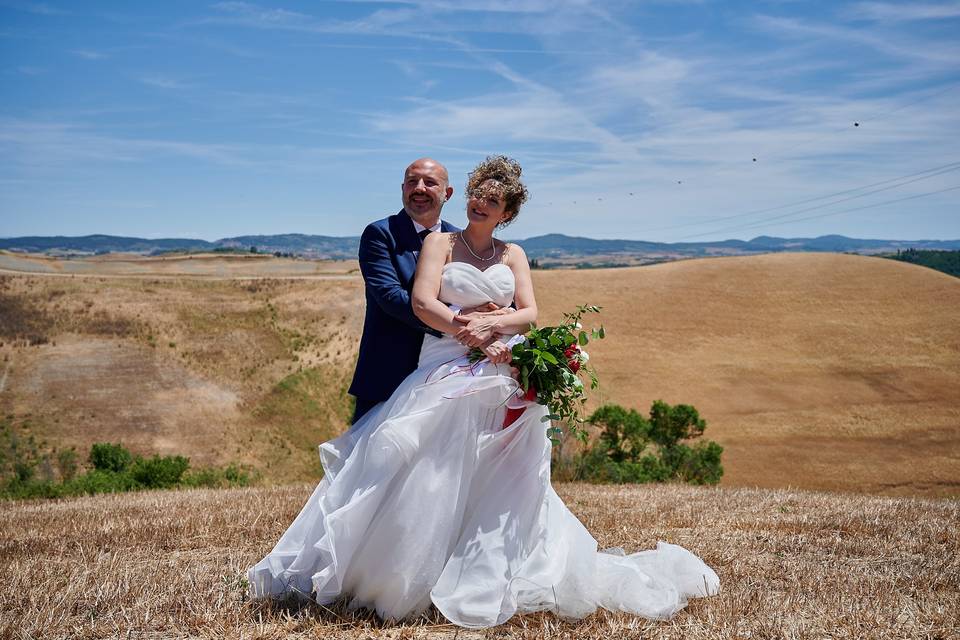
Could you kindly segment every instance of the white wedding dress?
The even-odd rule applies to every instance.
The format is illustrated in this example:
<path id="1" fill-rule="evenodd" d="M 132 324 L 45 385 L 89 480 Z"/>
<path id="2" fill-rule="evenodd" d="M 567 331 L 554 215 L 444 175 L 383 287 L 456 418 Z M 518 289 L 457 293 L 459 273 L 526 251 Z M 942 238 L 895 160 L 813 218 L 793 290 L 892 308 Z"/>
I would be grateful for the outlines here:
<path id="1" fill-rule="evenodd" d="M 661 542 L 655 550 L 631 554 L 598 552 L 596 541 L 559 498 L 550 484 L 550 442 L 546 436 L 545 407 L 532 403 L 510 427 L 502 428 L 506 400 L 516 396 L 517 385 L 505 365 L 469 365 L 464 348 L 451 337 L 426 337 L 418 367 L 388 400 L 364 415 L 348 432 L 318 447 L 325 475 L 293 523 L 265 558 L 248 571 L 251 597 L 281 597 L 290 593 L 310 594 L 322 605 L 346 596 L 351 607 L 373 608 L 383 619 L 404 619 L 420 613 L 433 603 L 446 618 L 460 626 L 478 628 L 499 625 L 518 612 L 551 610 L 566 618 L 582 618 L 599 607 L 634 613 L 649 618 L 667 618 L 686 605 L 687 598 L 715 594 L 720 584 L 715 572 L 684 548 Z M 498 263 L 482 271 L 468 264 L 454 262 L 444 266 L 440 296 L 445 303 L 468 307 L 491 301 L 503 306 L 512 301 L 515 280 L 509 267 Z"/>

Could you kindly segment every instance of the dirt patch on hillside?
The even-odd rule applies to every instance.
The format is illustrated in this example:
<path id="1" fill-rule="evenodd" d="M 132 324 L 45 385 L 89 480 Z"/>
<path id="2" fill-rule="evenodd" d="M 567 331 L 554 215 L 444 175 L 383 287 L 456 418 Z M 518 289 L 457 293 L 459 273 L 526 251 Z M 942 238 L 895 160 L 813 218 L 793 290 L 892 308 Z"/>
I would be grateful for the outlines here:
<path id="1" fill-rule="evenodd" d="M 16 415 L 32 415 L 33 421 L 56 433 L 61 444 L 84 446 L 92 442 L 120 440 L 138 453 L 177 454 L 187 452 L 198 462 L 213 462 L 228 441 L 239 416 L 239 397 L 235 391 L 200 377 L 174 362 L 158 357 L 153 349 L 123 341 L 83 336 L 66 336 L 58 339 L 56 344 L 25 351 L 12 364 L 14 374 L 7 391 L 16 399 L 11 408 Z"/>
<path id="2" fill-rule="evenodd" d="M 289 279 L 233 279 L 0 276 L 0 300 L 17 300 L 15 313 L 0 308 L 0 366 L 8 367 L 4 390 L 0 394 L 0 413 L 55 448 L 76 445 L 83 458 L 91 444 L 102 441 L 121 442 L 142 454 L 173 453 L 189 456 L 195 464 L 239 462 L 257 467 L 268 481 L 288 481 L 319 476 L 316 445 L 345 429 L 349 416 L 349 401 L 345 394 L 362 323 L 363 305 L 359 280 Z"/>

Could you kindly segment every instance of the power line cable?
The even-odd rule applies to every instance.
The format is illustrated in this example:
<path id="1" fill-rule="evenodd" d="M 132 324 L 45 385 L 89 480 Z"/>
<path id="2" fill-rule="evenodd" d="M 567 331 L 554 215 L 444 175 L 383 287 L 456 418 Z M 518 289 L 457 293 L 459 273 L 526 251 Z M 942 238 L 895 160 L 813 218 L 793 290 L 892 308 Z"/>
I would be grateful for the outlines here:
<path id="1" fill-rule="evenodd" d="M 882 206 L 930 196 L 960 189 L 960 185 L 955 186 L 933 191 L 916 194 L 882 202 L 869 204 L 826 213 L 789 220 L 777 223 L 778 224 L 789 224 L 809 220 L 822 218 L 840 214 Z M 742 225 L 739 229 L 748 228 L 753 228 L 769 226 L 769 221 L 746 225 Z M 727 230 L 718 230 L 720 231 L 709 232 L 687 236 L 680 239 L 702 236 L 725 231 Z"/>
<path id="2" fill-rule="evenodd" d="M 766 219 L 714 230 L 704 233 L 718 233 L 745 228 L 749 228 L 753 225 L 765 225 L 772 221 L 779 220 L 803 213 L 820 209 L 885 191 L 901 187 L 909 184 L 955 171 L 960 170 L 960 163 L 956 166 L 918 177 L 855 195 L 814 206 L 789 212 L 776 216 L 770 217 Z"/>
<path id="3" fill-rule="evenodd" d="M 860 191 L 889 183 L 954 167 L 960 167 L 960 161 L 958 161 L 917 172 L 891 178 L 859 187 L 844 190 L 782 205 L 714 218 L 704 221 L 691 222 L 646 229 L 645 232 L 649 232 L 712 224 L 718 222 L 766 213 L 822 200 Z"/>

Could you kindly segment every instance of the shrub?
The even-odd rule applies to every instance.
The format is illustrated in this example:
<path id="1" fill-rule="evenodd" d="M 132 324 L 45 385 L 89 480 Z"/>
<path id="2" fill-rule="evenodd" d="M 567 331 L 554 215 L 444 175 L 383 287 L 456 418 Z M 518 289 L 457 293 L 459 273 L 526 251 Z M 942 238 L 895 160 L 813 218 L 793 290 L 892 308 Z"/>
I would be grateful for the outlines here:
<path id="1" fill-rule="evenodd" d="M 723 473 L 721 462 L 722 447 L 713 441 L 701 441 L 692 446 L 683 442 L 702 436 L 707 425 L 693 406 L 680 404 L 673 406 L 658 400 L 651 407 L 648 419 L 632 409 L 628 410 L 618 405 L 604 405 L 592 414 L 588 420 L 602 429 L 591 447 L 576 457 L 572 464 L 565 462 L 558 466 L 565 479 L 582 480 L 601 483 L 633 483 L 662 482 L 675 479 L 695 484 L 717 484 Z"/>
<path id="2" fill-rule="evenodd" d="M 721 463 L 722 446 L 712 441 L 701 441 L 692 447 L 688 447 L 690 452 L 681 465 L 677 468 L 677 475 L 686 482 L 694 484 L 718 484 L 723 474 L 723 469 Z"/>
<path id="3" fill-rule="evenodd" d="M 120 444 L 104 443 L 96 443 L 92 445 L 89 456 L 89 460 L 94 469 L 105 471 L 122 472 L 128 468 L 133 460 L 132 454 Z"/>
<path id="4" fill-rule="evenodd" d="M 253 480 L 251 471 L 236 464 L 190 470 L 188 458 L 181 456 L 165 456 L 155 455 L 149 458 L 135 456 L 119 443 L 96 443 L 90 448 L 89 459 L 93 468 L 77 476 L 77 458 L 75 449 L 60 450 L 56 456 L 39 456 L 32 438 L 25 440 L 18 438 L 4 422 L 0 422 L 0 466 L 8 469 L 0 479 L 0 498 L 24 499 L 45 498 L 177 487 L 212 487 L 248 486 Z M 51 459 L 55 459 L 59 469 L 60 483 L 55 482 Z M 42 477 L 37 479 L 38 468 Z"/>
<path id="5" fill-rule="evenodd" d="M 124 492 L 139 488 L 137 483 L 129 473 L 98 469 L 94 469 L 63 484 L 65 495 L 75 495 Z"/>
<path id="6" fill-rule="evenodd" d="M 207 467 L 187 472 L 180 481 L 183 486 L 196 487 L 219 488 L 237 486 L 248 486 L 251 481 L 249 472 L 235 464 L 230 464 L 223 468 Z"/>
<path id="7" fill-rule="evenodd" d="M 189 466 L 189 460 L 182 456 L 163 456 L 155 455 L 151 458 L 147 459 L 138 458 L 131 468 L 131 475 L 137 484 L 147 488 L 166 488 L 171 487 L 179 483 L 182 476 Z"/>
<path id="8" fill-rule="evenodd" d="M 57 452 L 57 462 L 60 476 L 63 481 L 68 481 L 75 478 L 78 466 L 77 454 L 75 448 L 71 447 L 70 449 L 61 450 Z"/>

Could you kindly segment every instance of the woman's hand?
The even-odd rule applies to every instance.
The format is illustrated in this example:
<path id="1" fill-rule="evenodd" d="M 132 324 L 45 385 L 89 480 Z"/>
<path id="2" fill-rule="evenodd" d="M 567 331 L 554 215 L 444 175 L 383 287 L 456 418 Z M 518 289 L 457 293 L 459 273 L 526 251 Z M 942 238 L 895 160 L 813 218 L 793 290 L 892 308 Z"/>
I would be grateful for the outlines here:
<path id="1" fill-rule="evenodd" d="M 512 350 L 505 344 L 498 340 L 494 340 L 481 348 L 491 363 L 496 364 L 509 364 L 512 360 Z"/>
<path id="2" fill-rule="evenodd" d="M 455 321 L 465 324 L 454 336 L 462 345 L 470 347 L 481 347 L 495 337 L 496 331 L 499 325 L 496 316 L 483 316 L 476 318 L 470 319 L 460 316 L 456 316 Z"/>

